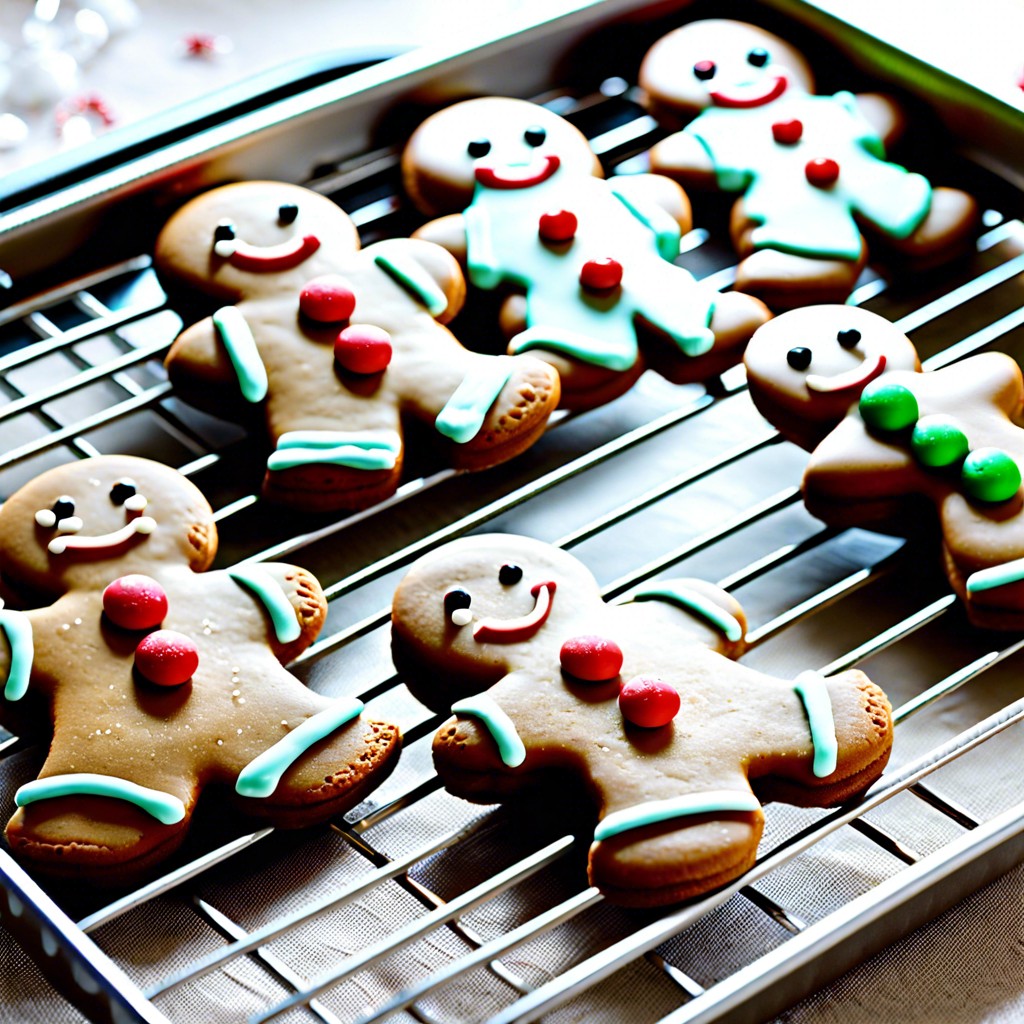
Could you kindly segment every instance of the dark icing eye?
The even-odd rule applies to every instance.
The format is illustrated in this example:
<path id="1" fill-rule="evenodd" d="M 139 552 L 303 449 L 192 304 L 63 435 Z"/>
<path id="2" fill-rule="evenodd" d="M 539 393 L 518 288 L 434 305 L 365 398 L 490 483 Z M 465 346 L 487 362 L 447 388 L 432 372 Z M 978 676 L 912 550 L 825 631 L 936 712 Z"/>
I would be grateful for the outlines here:
<path id="1" fill-rule="evenodd" d="M 137 492 L 137 486 L 134 481 L 129 478 L 123 478 L 115 483 L 111 489 L 110 494 L 110 498 L 115 505 L 122 505 Z"/>
<path id="2" fill-rule="evenodd" d="M 464 589 L 458 588 L 447 592 L 444 597 L 444 608 L 446 617 L 450 618 L 455 611 L 461 609 L 468 609 L 471 604 L 471 595 Z"/>
<path id="3" fill-rule="evenodd" d="M 56 521 L 59 522 L 74 515 L 75 507 L 73 499 L 66 495 L 61 495 L 55 502 L 52 507 L 52 511 Z"/>
<path id="4" fill-rule="evenodd" d="M 291 224 L 296 220 L 298 213 L 298 206 L 294 203 L 285 203 L 280 206 L 278 212 L 278 219 L 280 224 L 285 225 Z"/>
<path id="5" fill-rule="evenodd" d="M 812 352 L 809 348 L 803 347 L 795 347 L 787 352 L 787 362 L 792 369 L 803 370 L 807 369 L 811 362 L 812 358 Z"/>
<path id="6" fill-rule="evenodd" d="M 234 225 L 229 221 L 222 221 L 216 227 L 214 233 L 214 241 L 228 241 L 233 240 L 236 236 L 236 230 Z"/>
<path id="7" fill-rule="evenodd" d="M 504 585 L 513 585 L 519 582 L 523 576 L 523 571 L 520 566 L 513 564 L 503 564 L 499 571 L 499 582 Z"/>
<path id="8" fill-rule="evenodd" d="M 763 67 L 768 63 L 770 58 L 768 51 L 763 48 L 756 48 L 749 51 L 747 58 L 748 63 L 755 67 Z"/>
<path id="9" fill-rule="evenodd" d="M 716 74 L 716 66 L 714 62 L 709 60 L 700 60 L 693 67 L 693 72 L 696 78 L 702 81 L 710 80 Z"/>
<path id="10" fill-rule="evenodd" d="M 524 133 L 524 139 L 529 146 L 534 147 L 538 147 L 543 144 L 546 139 L 546 130 L 538 126 L 530 126 Z"/>
<path id="11" fill-rule="evenodd" d="M 486 139 L 477 139 L 470 142 L 467 147 L 467 151 L 469 156 L 475 159 L 485 156 L 491 150 L 491 143 Z"/>
<path id="12" fill-rule="evenodd" d="M 837 340 L 841 347 L 847 350 L 851 350 L 857 346 L 861 339 L 861 333 L 855 329 L 848 329 L 837 332 Z"/>

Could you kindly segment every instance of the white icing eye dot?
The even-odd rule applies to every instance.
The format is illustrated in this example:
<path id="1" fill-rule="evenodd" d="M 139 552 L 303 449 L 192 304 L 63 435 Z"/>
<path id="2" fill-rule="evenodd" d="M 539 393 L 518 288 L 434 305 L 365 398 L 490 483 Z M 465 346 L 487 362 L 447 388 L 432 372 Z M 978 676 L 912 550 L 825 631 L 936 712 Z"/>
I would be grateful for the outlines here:
<path id="1" fill-rule="evenodd" d="M 124 500 L 124 508 L 129 511 L 141 511 L 147 507 L 148 502 L 145 496 L 139 492 Z"/>
<path id="2" fill-rule="evenodd" d="M 45 529 L 52 528 L 56 523 L 56 516 L 52 509 L 40 509 L 35 514 L 35 522 L 41 527 Z"/>
<path id="3" fill-rule="evenodd" d="M 454 625 L 462 627 L 469 624 L 473 619 L 473 614 L 469 608 L 456 608 L 451 615 L 451 620 Z"/>
<path id="4" fill-rule="evenodd" d="M 56 523 L 56 527 L 59 532 L 63 534 L 76 533 L 80 531 L 84 525 L 82 519 L 76 516 L 71 516 L 60 520 Z"/>
<path id="5" fill-rule="evenodd" d="M 157 527 L 156 521 L 150 517 L 141 517 L 135 521 L 135 528 L 136 532 L 147 535 L 153 533 Z"/>

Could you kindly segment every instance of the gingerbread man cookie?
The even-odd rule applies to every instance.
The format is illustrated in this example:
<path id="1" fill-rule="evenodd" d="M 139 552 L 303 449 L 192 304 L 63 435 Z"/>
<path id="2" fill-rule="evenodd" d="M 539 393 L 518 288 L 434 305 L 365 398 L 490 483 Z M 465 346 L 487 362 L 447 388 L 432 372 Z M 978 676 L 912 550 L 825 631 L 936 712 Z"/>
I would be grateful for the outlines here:
<path id="1" fill-rule="evenodd" d="M 470 283 L 487 290 L 506 284 L 517 292 L 504 306 L 501 317 L 511 352 L 535 351 L 559 369 L 564 407 L 589 408 L 625 392 L 648 364 L 676 383 L 708 379 L 739 360 L 743 344 L 768 315 L 765 307 L 746 296 L 719 293 L 671 262 L 678 254 L 681 232 L 690 228 L 690 209 L 685 193 L 669 180 L 649 175 L 620 176 L 606 181 L 585 137 L 566 120 L 538 105 L 515 99 L 492 97 L 460 102 L 429 117 L 413 134 L 403 154 L 403 175 L 410 197 L 428 215 L 451 214 L 420 228 L 415 235 L 445 245 L 467 265 Z"/>
<path id="2" fill-rule="evenodd" d="M 1024 430 L 1018 425 L 1024 405 L 1024 383 L 1018 363 L 1000 352 L 982 353 L 941 369 L 922 373 L 912 344 L 893 324 L 876 314 L 851 306 L 820 306 L 787 312 L 755 333 L 745 357 L 751 394 L 760 411 L 786 435 L 812 451 L 802 482 L 808 510 L 831 524 L 842 526 L 911 521 L 916 530 L 920 512 L 933 505 L 942 530 L 944 567 L 972 622 L 988 628 L 1020 629 L 1024 624 L 1024 496 L 1021 490 L 1021 468 L 1024 464 Z"/>
<path id="3" fill-rule="evenodd" d="M 7 592 L 31 598 L 29 611 L 0 609 L 0 713 L 52 721 L 52 743 L 38 779 L 20 787 L 6 837 L 13 852 L 47 872 L 120 883 L 131 880 L 169 854 L 184 840 L 200 791 L 210 783 L 225 786 L 245 812 L 286 828 L 319 822 L 350 808 L 389 774 L 401 741 L 394 725 L 362 718 L 360 701 L 345 697 L 333 702 L 309 690 L 281 666 L 314 640 L 326 616 L 326 601 L 314 576 L 295 566 L 269 562 L 207 572 L 218 544 L 211 509 L 200 492 L 177 471 L 145 459 L 104 456 L 50 470 L 17 492 L 0 508 L 0 567 Z"/>
<path id="4" fill-rule="evenodd" d="M 556 373 L 534 357 L 493 357 L 466 351 L 443 325 L 457 313 L 465 296 L 461 271 L 448 253 L 424 242 L 405 239 L 381 241 L 360 252 L 357 231 L 348 216 L 327 198 L 297 186 L 272 182 L 250 182 L 221 187 L 191 200 L 170 219 L 158 238 L 155 263 L 165 277 L 228 303 L 187 330 L 175 341 L 166 360 L 171 379 L 191 401 L 218 412 L 261 407 L 274 451 L 268 461 L 263 493 L 271 499 L 313 511 L 364 507 L 392 493 L 398 484 L 403 460 L 402 420 L 420 421 L 444 447 L 451 466 L 481 470 L 519 454 L 540 436 L 560 396 Z"/>
<path id="5" fill-rule="evenodd" d="M 455 717 L 441 728 L 434 739 L 435 766 L 449 791 L 474 801 L 499 802 L 544 782 L 546 799 L 557 799 L 559 779 L 575 775 L 597 802 L 600 818 L 590 852 L 590 880 L 618 903 L 650 906 L 692 897 L 732 880 L 752 865 L 763 826 L 762 799 L 780 799 L 803 806 L 828 806 L 853 796 L 879 777 L 893 741 L 890 708 L 881 690 L 857 670 L 826 679 L 810 671 L 791 681 L 769 677 L 728 660 L 743 649 L 744 619 L 737 603 L 717 587 L 695 580 L 672 580 L 641 587 L 625 605 L 607 606 L 588 570 L 567 552 L 527 538 L 491 534 L 455 541 L 418 561 L 399 585 L 393 608 L 393 651 L 397 667 L 419 696 L 437 708 L 451 705 Z"/>
<path id="6" fill-rule="evenodd" d="M 640 82 L 656 111 L 670 122 L 692 117 L 684 130 L 660 142 L 651 151 L 651 168 L 690 186 L 710 186 L 742 195 L 733 209 L 731 232 L 741 258 L 735 287 L 765 299 L 773 308 L 788 308 L 814 302 L 842 301 L 851 292 L 868 256 L 862 230 L 873 234 L 917 269 L 937 264 L 965 250 L 979 218 L 975 199 L 957 189 L 933 188 L 925 178 L 885 159 L 885 148 L 902 128 L 902 117 L 894 101 L 879 95 L 815 95 L 812 71 L 803 56 L 785 41 L 751 24 L 707 19 L 674 30 L 651 47 L 641 67 Z"/>

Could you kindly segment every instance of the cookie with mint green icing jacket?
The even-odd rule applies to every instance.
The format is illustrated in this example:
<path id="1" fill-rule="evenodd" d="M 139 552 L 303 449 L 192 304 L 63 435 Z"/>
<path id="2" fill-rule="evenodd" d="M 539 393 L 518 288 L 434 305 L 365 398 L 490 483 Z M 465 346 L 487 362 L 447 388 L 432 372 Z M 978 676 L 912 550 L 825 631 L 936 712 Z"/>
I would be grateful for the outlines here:
<path id="1" fill-rule="evenodd" d="M 417 128 L 403 152 L 403 177 L 408 194 L 423 212 L 438 218 L 421 227 L 414 235 L 439 243 L 459 257 L 473 287 L 503 292 L 500 325 L 509 340 L 509 352 L 533 352 L 557 367 L 562 381 L 562 406 L 575 409 L 591 408 L 623 393 L 648 366 L 677 383 L 708 380 L 739 361 L 749 334 L 770 316 L 765 306 L 748 296 L 715 290 L 672 261 L 679 255 L 681 234 L 691 227 L 689 200 L 678 184 L 651 174 L 621 175 L 606 180 L 586 138 L 570 122 L 542 106 L 514 98 L 486 97 L 457 103 L 432 115 Z"/>
<path id="2" fill-rule="evenodd" d="M 741 194 L 732 212 L 731 232 L 741 259 L 735 286 L 781 309 L 817 302 L 843 301 L 852 289 L 867 259 L 866 234 L 893 252 L 895 265 L 924 269 L 965 251 L 978 223 L 975 199 L 958 189 L 934 188 L 924 177 L 887 160 L 885 149 L 901 131 L 904 118 L 893 100 L 879 95 L 815 95 L 812 71 L 804 57 L 786 41 L 755 26 L 727 20 L 705 20 L 680 27 L 659 40 L 646 55 L 638 78 L 656 113 L 669 125 L 690 118 L 684 129 L 658 143 L 651 151 L 651 169 L 691 187 L 712 187 Z"/>
<path id="3" fill-rule="evenodd" d="M 1024 459 L 1024 380 L 1018 362 L 1000 352 L 984 352 L 939 369 L 922 372 L 913 343 L 887 319 L 861 308 L 843 305 L 809 307 L 784 313 L 754 334 L 745 358 L 751 396 L 759 409 L 784 435 L 812 452 L 803 477 L 804 500 L 810 512 L 834 526 L 873 525 L 920 533 L 923 524 L 940 526 L 943 564 L 952 587 L 963 600 L 969 620 L 982 627 L 1015 630 L 1024 627 L 1024 495 L 1020 482 Z"/>
<path id="4" fill-rule="evenodd" d="M 393 655 L 401 676 L 428 706 L 454 712 L 433 739 L 434 765 L 448 790 L 467 799 L 488 804 L 522 797 L 523 813 L 540 800 L 549 808 L 590 798 L 598 815 L 589 858 L 590 881 L 618 904 L 650 906 L 691 898 L 736 878 L 753 864 L 764 821 L 761 800 L 781 800 L 803 806 L 830 806 L 862 792 L 883 771 L 892 745 L 891 707 L 880 689 L 856 669 L 827 678 L 809 671 L 792 680 L 771 677 L 730 660 L 743 651 L 745 621 L 739 605 L 720 588 L 696 579 L 663 580 L 639 586 L 623 604 L 606 605 L 592 575 L 574 556 L 551 545 L 516 535 L 479 535 L 449 543 L 415 562 L 397 589 L 393 607 Z"/>
<path id="5" fill-rule="evenodd" d="M 447 251 L 420 241 L 391 238 L 361 250 L 353 221 L 331 200 L 299 186 L 276 182 L 245 182 L 214 189 L 191 200 L 172 216 L 156 241 L 156 266 L 169 287 L 183 287 L 225 304 L 178 336 L 166 359 L 170 379 L 186 399 L 220 415 L 264 422 L 271 448 L 262 492 L 269 499 L 313 512 L 365 507 L 392 494 L 401 479 L 405 429 L 417 430 L 432 439 L 443 463 L 468 471 L 490 467 L 521 453 L 540 437 L 559 398 L 558 374 L 534 356 L 498 357 L 469 352 L 444 325 L 460 310 L 466 292 L 461 272 Z"/>
<path id="6" fill-rule="evenodd" d="M 211 508 L 197 488 L 176 470 L 142 458 L 102 456 L 50 469 L 14 494 L 0 507 L 0 570 L 5 594 L 25 597 L 0 608 L 0 720 L 50 739 L 49 753 L 36 778 L 19 787 L 6 837 L 13 855 L 44 872 L 107 884 L 132 883 L 182 844 L 203 789 L 216 786 L 245 814 L 288 828 L 313 824 L 345 812 L 387 776 L 397 761 L 401 740 L 396 726 L 361 715 L 362 703 L 352 697 L 328 698 L 311 691 L 282 666 L 311 645 L 326 618 L 327 602 L 316 579 L 304 569 L 281 563 L 258 563 L 210 572 L 218 541 Z"/>

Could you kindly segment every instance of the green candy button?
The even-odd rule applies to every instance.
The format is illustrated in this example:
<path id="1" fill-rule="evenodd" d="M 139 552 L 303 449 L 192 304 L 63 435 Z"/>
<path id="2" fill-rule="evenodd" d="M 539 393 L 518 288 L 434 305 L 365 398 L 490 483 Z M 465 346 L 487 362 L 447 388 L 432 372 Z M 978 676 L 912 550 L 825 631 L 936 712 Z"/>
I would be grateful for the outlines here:
<path id="1" fill-rule="evenodd" d="M 962 467 L 961 478 L 964 489 L 968 496 L 977 500 L 991 503 L 1009 500 L 1016 494 L 1020 487 L 1022 478 L 1020 470 L 1013 458 L 1003 450 L 991 447 L 977 449 L 968 455 Z"/>
<path id="2" fill-rule="evenodd" d="M 970 449 L 967 437 L 953 419 L 940 415 L 924 416 L 916 422 L 911 438 L 911 449 L 916 459 L 922 464 L 929 467 L 943 467 L 952 465 L 964 459 Z"/>
<path id="3" fill-rule="evenodd" d="M 917 400 L 911 391 L 903 385 L 883 382 L 876 382 L 867 386 L 862 393 L 859 403 L 859 411 L 868 427 L 876 430 L 892 432 L 902 430 L 913 425 L 918 418 L 919 412 Z"/>

